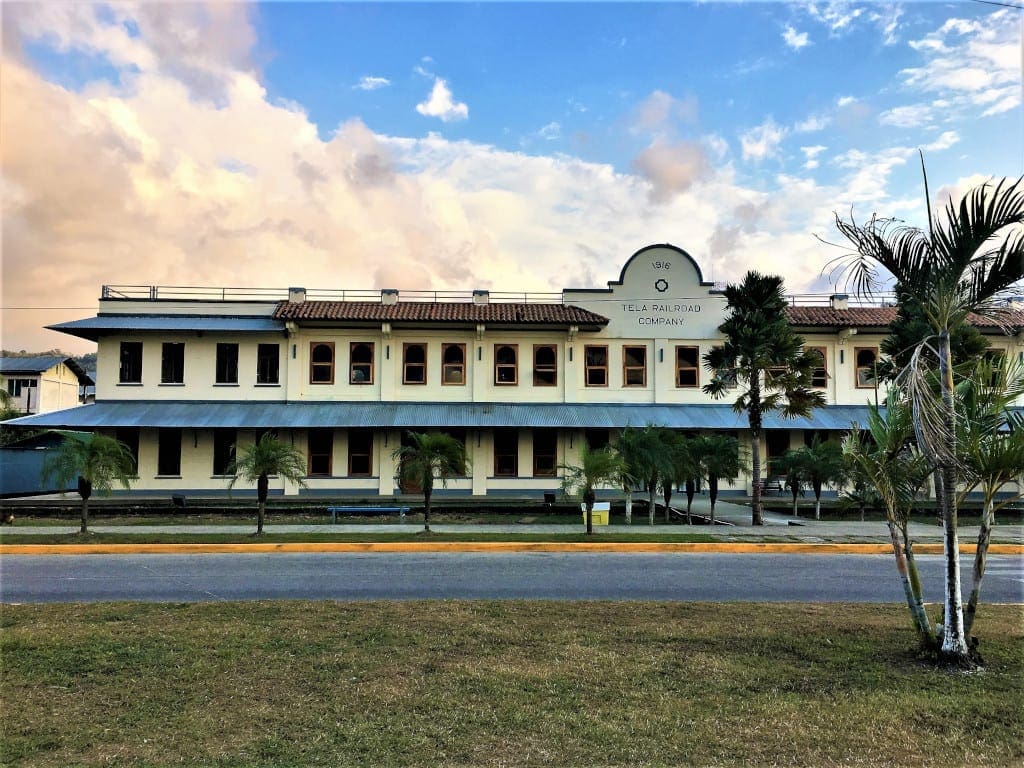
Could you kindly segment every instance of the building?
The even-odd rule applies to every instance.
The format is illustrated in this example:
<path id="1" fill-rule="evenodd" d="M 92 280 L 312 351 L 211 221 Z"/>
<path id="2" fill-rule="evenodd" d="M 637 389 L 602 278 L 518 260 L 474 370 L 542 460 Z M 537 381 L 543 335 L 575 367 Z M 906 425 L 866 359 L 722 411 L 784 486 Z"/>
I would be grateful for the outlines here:
<path id="1" fill-rule="evenodd" d="M 483 496 L 539 496 L 560 486 L 558 464 L 573 462 L 582 444 L 606 444 L 622 427 L 655 424 L 687 431 L 729 431 L 744 437 L 747 417 L 700 391 L 707 378 L 701 357 L 722 338 L 717 330 L 726 312 L 724 298 L 685 251 L 670 245 L 652 245 L 634 254 L 606 289 L 568 289 L 546 296 L 475 291 L 462 295 L 394 291 L 258 290 L 106 286 L 96 316 L 50 327 L 98 343 L 96 403 L 18 420 L 25 425 L 104 431 L 124 441 L 137 456 L 139 477 L 133 492 L 215 494 L 226 492 L 226 470 L 236 446 L 244 447 L 269 430 L 290 441 L 308 457 L 307 489 L 276 482 L 273 493 L 358 497 L 391 496 L 398 492 L 393 452 L 412 430 L 444 430 L 466 442 L 472 470 L 437 493 Z M 829 404 L 801 420 L 767 416 L 764 448 L 769 459 L 808 441 L 816 432 L 837 433 L 864 419 L 866 404 L 878 398 L 874 375 L 880 345 L 895 308 L 850 306 L 846 297 L 838 295 L 789 307 L 789 321 L 822 356 L 814 382 Z M 1018 354 L 1024 337 L 985 326 L 995 348 Z M 731 490 L 748 490 L 749 477 Z"/>
<path id="2" fill-rule="evenodd" d="M 12 407 L 26 414 L 38 414 L 72 407 L 80 403 L 80 389 L 94 384 L 93 380 L 74 359 L 62 356 L 43 356 L 9 357 L 0 357 L 0 387 L 10 395 Z"/>

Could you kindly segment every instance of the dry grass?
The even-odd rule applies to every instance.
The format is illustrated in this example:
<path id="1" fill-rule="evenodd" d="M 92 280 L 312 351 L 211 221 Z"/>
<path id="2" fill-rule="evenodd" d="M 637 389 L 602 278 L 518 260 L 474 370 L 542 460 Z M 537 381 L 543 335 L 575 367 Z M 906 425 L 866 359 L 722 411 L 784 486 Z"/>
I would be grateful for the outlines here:
<path id="1" fill-rule="evenodd" d="M 1023 697 L 1024 637 L 1020 607 L 984 607 L 978 628 L 987 665 L 983 674 L 957 675 L 931 669 L 914 659 L 905 609 L 897 606 L 514 602 L 456 602 L 380 603 L 281 602 L 170 605 L 4 606 L 2 643 L 3 761 L 4 765 L 381 766 L 666 766 L 670 765 L 903 766 L 1020 765 L 1024 759 Z"/>

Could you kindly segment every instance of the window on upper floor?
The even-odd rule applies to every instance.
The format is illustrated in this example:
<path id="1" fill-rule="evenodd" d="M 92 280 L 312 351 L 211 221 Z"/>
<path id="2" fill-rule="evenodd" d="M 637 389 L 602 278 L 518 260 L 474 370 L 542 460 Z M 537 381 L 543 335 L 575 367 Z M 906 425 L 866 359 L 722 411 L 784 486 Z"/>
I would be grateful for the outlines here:
<path id="1" fill-rule="evenodd" d="M 695 388 L 699 386 L 699 346 L 677 346 L 675 350 L 676 358 L 676 374 L 675 379 L 677 388 Z"/>
<path id="2" fill-rule="evenodd" d="M 517 362 L 518 350 L 518 345 L 495 345 L 495 365 L 494 384 L 499 385 L 516 385 L 518 381 L 518 366 Z"/>
<path id="3" fill-rule="evenodd" d="M 257 346 L 257 361 L 256 384 L 279 384 L 280 355 L 279 345 L 262 343 Z"/>
<path id="4" fill-rule="evenodd" d="M 334 342 L 310 342 L 310 384 L 334 384 L 335 347 Z"/>
<path id="5" fill-rule="evenodd" d="M 228 470 L 235 459 L 237 438 L 237 430 L 232 428 L 213 429 L 213 453 L 212 474 L 216 476 L 223 476 L 228 475 Z"/>
<path id="6" fill-rule="evenodd" d="M 533 386 L 557 386 L 557 345 L 534 345 L 533 351 L 534 359 Z"/>
<path id="7" fill-rule="evenodd" d="M 854 349 L 855 369 L 855 386 L 858 388 L 874 388 L 876 385 L 876 369 L 878 358 L 878 348 L 874 347 L 868 348 L 860 347 Z"/>
<path id="8" fill-rule="evenodd" d="M 646 369 L 647 350 L 646 346 L 623 346 L 623 387 L 646 387 Z"/>
<path id="9" fill-rule="evenodd" d="M 403 384 L 427 384 L 427 345 L 422 343 L 405 343 L 403 347 Z"/>
<path id="10" fill-rule="evenodd" d="M 369 429 L 349 429 L 348 434 L 348 476 L 372 476 L 373 439 L 373 431 Z"/>
<path id="11" fill-rule="evenodd" d="M 589 345 L 584 347 L 584 364 L 585 386 L 590 387 L 604 387 L 608 385 L 608 346 L 593 346 Z"/>
<path id="12" fill-rule="evenodd" d="M 181 473 L 181 444 L 182 430 L 178 428 L 160 428 L 158 432 L 158 449 L 157 476 L 179 477 Z"/>
<path id="13" fill-rule="evenodd" d="M 464 385 L 466 381 L 465 369 L 466 355 L 466 345 L 461 343 L 446 343 L 441 346 L 442 366 L 442 385 Z"/>
<path id="14" fill-rule="evenodd" d="M 185 344 L 181 342 L 163 342 L 162 347 L 161 370 L 161 384 L 184 384 L 184 356 Z"/>
<path id="15" fill-rule="evenodd" d="M 819 359 L 818 365 L 814 369 L 812 373 L 811 386 L 817 388 L 827 388 L 828 378 L 826 347 L 809 347 L 808 351 L 814 353 Z"/>
<path id="16" fill-rule="evenodd" d="M 216 343 L 216 361 L 215 384 L 238 384 L 238 357 L 239 345 L 235 343 Z"/>
<path id="17" fill-rule="evenodd" d="M 316 428 L 308 430 L 307 439 L 307 451 L 308 465 L 307 472 L 310 477 L 329 477 L 332 473 L 332 466 L 334 434 L 332 429 Z"/>
<path id="18" fill-rule="evenodd" d="M 555 477 L 557 468 L 557 437 L 558 433 L 556 429 L 534 429 L 533 434 L 533 476 L 538 477 Z"/>
<path id="19" fill-rule="evenodd" d="M 119 361 L 119 383 L 126 384 L 142 383 L 142 370 L 143 348 L 142 342 L 126 342 L 120 342 Z"/>
<path id="20" fill-rule="evenodd" d="M 494 430 L 494 477 L 518 477 L 518 430 L 513 428 L 499 428 Z"/>
<path id="21" fill-rule="evenodd" d="M 374 384 L 374 342 L 350 342 L 350 384 Z"/>

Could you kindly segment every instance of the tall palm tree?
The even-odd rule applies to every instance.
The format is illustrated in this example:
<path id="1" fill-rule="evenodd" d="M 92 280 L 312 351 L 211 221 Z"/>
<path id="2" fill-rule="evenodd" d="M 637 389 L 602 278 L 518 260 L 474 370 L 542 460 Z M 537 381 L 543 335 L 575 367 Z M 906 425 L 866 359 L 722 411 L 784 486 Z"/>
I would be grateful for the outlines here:
<path id="1" fill-rule="evenodd" d="M 820 356 L 813 351 L 803 349 L 803 338 L 793 332 L 785 313 L 787 304 L 781 277 L 763 275 L 752 270 L 746 274 L 742 283 L 726 286 L 725 293 L 729 315 L 718 330 L 726 336 L 724 344 L 713 347 L 704 357 L 705 366 L 713 375 L 702 391 L 717 399 L 729 396 L 738 387 L 732 409 L 748 413 L 753 478 L 752 525 L 763 525 L 760 478 L 760 443 L 764 415 L 775 410 L 785 417 L 807 416 L 815 408 L 825 405 L 825 395 L 811 388 L 813 371 L 820 366 Z"/>
<path id="2" fill-rule="evenodd" d="M 247 447 L 229 465 L 225 473 L 232 476 L 227 487 L 231 490 L 239 480 L 257 484 L 257 528 L 255 535 L 263 535 L 266 504 L 269 492 L 269 476 L 277 476 L 304 487 L 304 479 L 307 473 L 306 459 L 300 451 L 269 433 L 264 433 L 256 443 Z"/>
<path id="3" fill-rule="evenodd" d="M 702 473 L 708 484 L 708 493 L 711 509 L 710 523 L 715 524 L 715 510 L 720 480 L 735 481 L 740 474 L 739 443 L 735 437 L 719 434 L 709 434 L 700 437 L 696 453 L 699 458 Z"/>
<path id="4" fill-rule="evenodd" d="M 408 432 L 409 444 L 398 448 L 393 453 L 393 458 L 398 462 L 400 480 L 405 480 L 419 487 L 424 497 L 424 531 L 429 531 L 430 508 L 435 478 L 439 479 L 445 487 L 449 478 L 466 475 L 468 459 L 464 443 L 452 436 L 442 432 L 419 433 Z"/>
<path id="5" fill-rule="evenodd" d="M 957 500 L 958 466 L 951 334 L 974 315 L 1006 324 L 1006 297 L 1018 291 L 1024 270 L 1024 178 L 986 183 L 972 189 L 959 203 L 949 200 L 941 216 L 932 216 L 926 173 L 924 177 L 928 229 L 908 226 L 898 220 L 872 217 L 865 225 L 836 216 L 836 225 L 855 250 L 839 261 L 840 270 L 857 294 L 870 296 L 889 281 L 879 267 L 894 278 L 902 299 L 918 305 L 933 334 L 919 344 L 901 381 L 908 390 L 916 415 L 916 430 L 920 448 L 938 468 L 937 497 L 941 512 L 946 557 L 942 656 L 952 662 L 969 665 L 970 655 L 964 628 L 957 526 Z M 938 373 L 938 396 L 929 382 L 934 380 L 934 372 Z"/>
<path id="6" fill-rule="evenodd" d="M 47 456 L 42 467 L 43 484 L 52 479 L 63 489 L 77 478 L 77 491 L 81 498 L 80 534 L 88 534 L 88 521 L 89 501 L 94 489 L 106 493 L 117 483 L 127 490 L 136 474 L 135 460 L 127 446 L 113 438 L 94 433 L 63 432 L 64 439 L 58 448 Z"/>
<path id="7" fill-rule="evenodd" d="M 567 493 L 572 494 L 577 490 L 581 491 L 585 509 L 587 535 L 593 534 L 592 512 L 596 496 L 596 488 L 605 485 L 619 485 L 625 468 L 623 458 L 611 447 L 594 450 L 584 443 L 581 450 L 578 464 L 564 464 L 559 467 L 563 472 L 563 487 Z"/>
<path id="8" fill-rule="evenodd" d="M 934 650 L 936 643 L 924 605 L 921 583 L 913 552 L 913 543 L 909 535 L 910 514 L 932 470 L 932 464 L 918 451 L 914 437 L 913 414 L 909 403 L 893 388 L 889 393 L 884 411 L 874 404 L 868 404 L 867 424 L 864 432 L 856 423 L 843 441 L 843 451 L 848 461 L 852 480 L 870 485 L 876 490 L 885 512 L 893 551 L 908 607 L 922 647 Z"/>

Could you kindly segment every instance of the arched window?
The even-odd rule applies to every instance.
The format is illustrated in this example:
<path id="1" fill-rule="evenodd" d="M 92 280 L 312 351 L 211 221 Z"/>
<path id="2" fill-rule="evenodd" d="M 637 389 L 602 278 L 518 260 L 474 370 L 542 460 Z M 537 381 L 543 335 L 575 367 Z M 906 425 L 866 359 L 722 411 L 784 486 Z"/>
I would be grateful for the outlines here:
<path id="1" fill-rule="evenodd" d="M 465 384 L 465 364 L 466 344 L 442 344 L 442 385 L 460 385 Z"/>
<path id="2" fill-rule="evenodd" d="M 517 350 L 517 345 L 497 345 L 495 348 L 495 385 L 516 385 L 518 381 Z"/>
<path id="3" fill-rule="evenodd" d="M 310 352 L 310 384 L 334 384 L 334 342 L 312 342 Z"/>
<path id="4" fill-rule="evenodd" d="M 534 386 L 555 386 L 557 382 L 557 347 L 553 345 L 534 345 L 534 371 L 533 382 Z"/>
<path id="5" fill-rule="evenodd" d="M 373 384 L 374 357 L 374 346 L 372 342 L 351 342 L 350 347 L 350 383 L 355 384 Z"/>
<path id="6" fill-rule="evenodd" d="M 426 384 L 427 380 L 426 374 L 427 346 L 423 344 L 403 344 L 403 384 Z"/>

